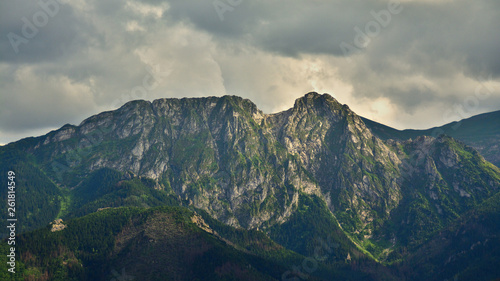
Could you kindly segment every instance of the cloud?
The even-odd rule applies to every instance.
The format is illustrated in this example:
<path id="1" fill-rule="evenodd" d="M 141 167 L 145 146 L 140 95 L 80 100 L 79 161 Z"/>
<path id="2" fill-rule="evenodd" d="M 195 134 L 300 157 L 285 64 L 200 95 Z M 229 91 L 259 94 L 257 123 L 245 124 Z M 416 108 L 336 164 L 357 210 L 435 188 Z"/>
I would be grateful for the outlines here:
<path id="1" fill-rule="evenodd" d="M 147 99 L 235 94 L 252 100 L 268 114 L 292 107 L 294 99 L 310 91 L 328 92 L 359 114 L 398 128 L 426 128 L 487 111 L 500 110 L 500 41 L 496 29 L 500 24 L 500 2 L 493 0 L 478 0 L 472 5 L 466 0 L 447 0 L 439 1 L 411 0 L 401 1 L 402 12 L 391 14 L 386 25 L 375 18 L 388 9 L 389 1 L 336 0 L 290 1 L 265 0 L 218 1 L 231 7 L 222 12 L 214 7 L 214 1 L 197 0 L 91 1 L 43 0 L 43 3 L 58 3 L 59 10 L 52 16 L 47 14 L 47 23 L 37 27 L 36 35 L 19 44 L 17 54 L 8 34 L 23 36 L 24 17 L 32 24 L 43 20 L 42 12 L 48 13 L 35 1 L 1 1 L 0 9 L 0 144 L 12 141 L 20 137 L 40 133 L 41 128 L 55 128 L 66 123 L 77 124 L 88 115 L 115 108 L 132 99 Z M 360 47 L 355 42 L 363 39 L 359 32 L 370 35 L 368 43 Z M 355 52 L 347 53 L 341 47 L 342 42 L 354 46 Z M 476 94 L 479 86 L 484 94 L 480 100 Z M 453 114 L 442 115 L 451 109 Z"/>
<path id="2" fill-rule="evenodd" d="M 1 96 L 2 111 L 0 113 L 0 128 L 2 128 L 2 132 L 14 132 L 18 130 L 25 131 L 29 129 L 37 129 L 41 127 L 54 127 L 61 124 L 65 120 L 75 120 L 75 118 L 83 118 L 87 114 L 87 110 L 95 106 L 91 89 L 88 85 L 71 82 L 67 77 L 61 76 L 51 76 L 41 77 L 37 75 L 32 67 L 20 67 L 9 77 L 2 78 L 2 92 L 7 93 Z M 25 92 L 30 94 L 21 94 L 21 92 Z"/>
<path id="3" fill-rule="evenodd" d="M 98 31 L 81 17 L 78 10 L 67 4 L 62 4 L 54 0 L 44 1 L 33 1 L 22 0 L 18 1 L 3 1 L 0 5 L 0 33 L 3 37 L 0 41 L 0 61 L 12 64 L 39 63 L 58 60 L 62 63 L 84 49 L 92 47 L 98 38 Z M 38 4 L 51 2 L 49 6 Z"/>

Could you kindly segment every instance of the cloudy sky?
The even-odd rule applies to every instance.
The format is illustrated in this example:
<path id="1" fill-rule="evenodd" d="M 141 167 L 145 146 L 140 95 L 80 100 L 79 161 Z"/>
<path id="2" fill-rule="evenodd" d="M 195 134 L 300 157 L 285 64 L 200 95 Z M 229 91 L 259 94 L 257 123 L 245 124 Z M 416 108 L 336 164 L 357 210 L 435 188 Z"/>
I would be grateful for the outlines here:
<path id="1" fill-rule="evenodd" d="M 295 99 L 311 91 L 330 94 L 361 115 L 397 128 L 427 128 L 500 108 L 500 0 L 406 0 L 399 3 L 374 0 L 148 0 L 142 1 L 98 0 L 6 0 L 0 3 L 0 145 L 25 137 L 44 134 L 67 123 L 78 124 L 87 117 L 105 110 L 114 109 L 132 99 L 152 100 L 167 97 L 188 97 L 236 95 L 251 99 L 267 114 L 291 108 Z"/>

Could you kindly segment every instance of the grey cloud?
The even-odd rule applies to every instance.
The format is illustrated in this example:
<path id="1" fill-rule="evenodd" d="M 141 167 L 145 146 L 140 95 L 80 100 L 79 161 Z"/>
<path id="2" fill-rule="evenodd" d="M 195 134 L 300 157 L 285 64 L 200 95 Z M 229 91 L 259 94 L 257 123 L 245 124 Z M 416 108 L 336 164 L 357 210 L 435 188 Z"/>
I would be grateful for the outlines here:
<path id="1" fill-rule="evenodd" d="M 404 14 L 394 22 L 394 31 L 381 35 L 379 49 L 370 56 L 374 59 L 389 56 L 397 56 L 397 60 L 409 62 L 416 71 L 431 72 L 435 66 L 433 62 L 445 60 L 458 71 L 464 70 L 469 75 L 477 77 L 492 74 L 497 77 L 500 66 L 500 58 L 497 54 L 500 47 L 500 38 L 494 35 L 500 23 L 500 8 L 487 1 L 480 1 L 473 4 L 467 1 L 452 1 L 441 5 L 431 4 L 405 4 Z"/>
<path id="2" fill-rule="evenodd" d="M 21 0 L 23 1 L 2 1 L 0 9 L 0 34 L 2 35 L 0 41 L 0 61 L 11 63 L 33 63 L 60 60 L 67 58 L 95 43 L 95 39 L 98 35 L 92 25 L 79 18 L 71 6 L 53 1 L 47 1 L 55 4 L 57 8 L 51 5 L 51 10 L 56 12 L 53 14 L 49 14 L 35 1 Z"/>
<path id="3" fill-rule="evenodd" d="M 408 113 L 412 114 L 416 111 L 423 106 L 427 106 L 433 103 L 437 100 L 438 93 L 429 88 L 424 85 L 408 85 L 408 88 L 391 88 L 387 89 L 387 95 L 391 96 L 391 100 L 395 103 L 402 106 Z"/>
<path id="4" fill-rule="evenodd" d="M 186 21 L 195 25 L 198 29 L 203 30 L 221 38 L 234 39 L 241 39 L 246 35 L 253 32 L 253 30 L 259 26 L 259 21 L 265 16 L 259 6 L 255 6 L 249 1 L 244 1 L 239 5 L 233 8 L 235 9 L 221 14 L 223 17 L 221 21 L 213 3 L 216 1 L 207 1 L 201 0 L 185 1 L 174 0 L 169 1 L 170 7 L 169 11 L 164 15 L 166 19 L 173 21 Z M 228 1 L 222 1 L 224 4 Z"/>
<path id="5" fill-rule="evenodd" d="M 302 1 L 244 1 L 230 12 L 225 13 L 224 22 L 219 19 L 210 1 L 170 1 L 171 8 L 167 15 L 173 20 L 188 20 L 198 28 L 223 39 L 228 38 L 236 40 L 242 40 L 259 48 L 287 56 L 298 56 L 302 54 L 328 54 L 336 56 L 344 56 L 344 51 L 339 47 L 342 42 L 354 45 L 355 32 L 353 27 L 359 27 L 363 32 L 367 23 L 374 20 L 371 11 L 377 12 L 387 8 L 387 1 L 313 1 L 306 3 Z M 500 57 L 496 54 L 500 47 L 500 37 L 494 35 L 500 23 L 498 2 L 492 1 L 479 1 L 472 4 L 468 0 L 438 2 L 402 2 L 403 12 L 392 16 L 389 26 L 383 28 L 377 37 L 372 39 L 366 50 L 358 48 L 360 52 L 369 52 L 373 48 L 377 48 L 374 58 L 398 55 L 418 68 L 420 62 L 428 68 L 432 65 L 427 62 L 445 58 L 465 66 L 470 75 L 491 74 L 498 78 L 500 66 Z"/>
<path id="6" fill-rule="evenodd" d="M 36 129 L 42 127 L 53 127 L 70 122 L 74 122 L 84 117 L 88 113 L 88 109 L 94 107 L 93 98 L 85 85 L 81 84 L 76 87 L 69 80 L 59 77 L 39 77 L 29 68 L 25 67 L 21 69 L 17 69 L 9 76 L 5 75 L 0 81 L 2 88 L 2 95 L 0 99 L 2 106 L 0 113 L 0 130 L 13 133 L 30 129 Z"/>
<path id="7" fill-rule="evenodd" d="M 473 4 L 465 1 L 448 1 L 441 3 L 426 3 L 412 2 L 404 3 L 403 12 L 393 19 L 392 23 L 375 38 L 371 42 L 361 57 L 354 58 L 354 66 L 346 62 L 346 72 L 341 74 L 351 82 L 354 88 L 353 95 L 362 98 L 386 97 L 401 110 L 418 116 L 425 106 L 437 107 L 446 104 L 461 104 L 465 98 L 474 96 L 474 88 L 486 78 L 498 79 L 500 38 L 493 35 L 500 24 L 500 6 L 489 1 L 480 1 Z M 495 89 L 488 102 L 482 101 L 470 115 L 494 109 L 489 103 L 498 104 L 500 100 L 500 89 Z M 465 79 L 470 81 L 463 85 Z"/>

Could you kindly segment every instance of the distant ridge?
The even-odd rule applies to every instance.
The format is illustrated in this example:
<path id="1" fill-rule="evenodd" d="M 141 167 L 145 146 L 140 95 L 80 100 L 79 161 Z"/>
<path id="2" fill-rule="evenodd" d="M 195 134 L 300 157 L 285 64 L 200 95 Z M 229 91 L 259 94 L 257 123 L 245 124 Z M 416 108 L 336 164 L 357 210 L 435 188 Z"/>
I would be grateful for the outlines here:
<path id="1" fill-rule="evenodd" d="M 375 135 L 384 140 L 391 139 L 401 140 L 414 139 L 423 135 L 436 137 L 442 134 L 445 134 L 457 139 L 475 148 L 489 161 L 500 168 L 500 111 L 480 114 L 457 122 L 453 122 L 442 126 L 423 130 L 412 130 L 414 129 L 398 130 L 363 117 L 361 117 L 364 122 L 367 126 Z"/>

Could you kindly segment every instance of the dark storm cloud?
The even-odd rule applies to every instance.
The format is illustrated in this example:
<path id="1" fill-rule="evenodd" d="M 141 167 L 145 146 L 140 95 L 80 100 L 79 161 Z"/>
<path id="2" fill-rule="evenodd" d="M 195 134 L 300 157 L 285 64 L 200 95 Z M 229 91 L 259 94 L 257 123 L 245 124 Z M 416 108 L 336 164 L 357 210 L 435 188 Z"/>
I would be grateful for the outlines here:
<path id="1" fill-rule="evenodd" d="M 319 54 L 319 53 L 339 55 L 343 54 L 339 46 L 341 42 L 352 40 L 354 26 L 363 24 L 371 20 L 370 15 L 371 10 L 377 11 L 386 7 L 385 3 L 374 1 L 310 1 L 306 2 L 297 0 L 285 1 L 234 1 L 240 3 L 229 10 L 217 13 L 213 3 L 224 3 L 230 6 L 230 1 L 208 1 L 197 0 L 193 1 L 170 1 L 171 8 L 169 11 L 168 16 L 175 20 L 187 20 L 192 23 L 198 28 L 223 38 L 243 40 L 260 48 L 289 56 L 296 56 L 303 53 Z"/>

